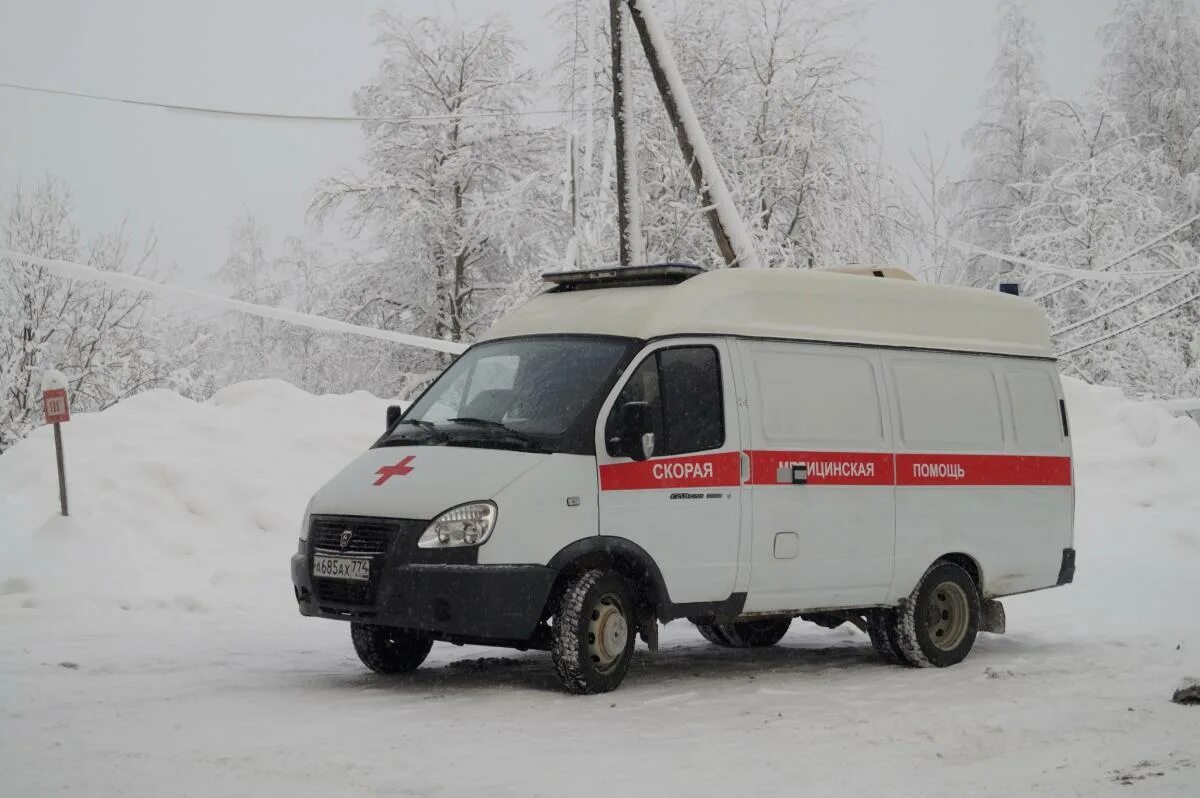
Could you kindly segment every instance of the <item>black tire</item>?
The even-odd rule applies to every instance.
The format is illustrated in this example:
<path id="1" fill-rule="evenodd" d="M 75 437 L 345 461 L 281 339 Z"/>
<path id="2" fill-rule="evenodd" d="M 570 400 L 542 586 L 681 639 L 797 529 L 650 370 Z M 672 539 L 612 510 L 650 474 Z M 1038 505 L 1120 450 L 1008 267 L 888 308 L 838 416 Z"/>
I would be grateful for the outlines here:
<path id="1" fill-rule="evenodd" d="M 896 638 L 905 660 L 915 667 L 947 667 L 961 662 L 971 650 L 978 632 L 981 610 L 978 589 L 971 577 L 962 567 L 950 562 L 937 562 L 928 570 L 910 596 L 902 601 L 897 611 Z"/>
<path id="2" fill-rule="evenodd" d="M 729 648 L 730 644 L 726 639 L 717 625 L 713 623 L 697 621 L 691 621 L 696 627 L 702 637 L 712 644 Z"/>
<path id="3" fill-rule="evenodd" d="M 592 694 L 608 692 L 619 686 L 627 673 L 632 657 L 636 636 L 636 613 L 630 592 L 624 580 L 613 571 L 592 569 L 569 579 L 560 596 L 552 626 L 552 658 L 558 678 L 567 691 L 574 694 Z"/>
<path id="4" fill-rule="evenodd" d="M 759 620 L 735 622 L 728 624 L 704 623 L 694 622 L 703 637 L 713 643 L 724 647 L 743 648 L 769 647 L 779 642 L 786 634 L 792 622 L 792 618 L 768 618 Z"/>
<path id="5" fill-rule="evenodd" d="M 897 626 L 897 611 L 893 608 L 881 608 L 866 613 L 867 631 L 874 649 L 884 661 L 894 664 L 909 664 L 899 644 Z"/>
<path id="6" fill-rule="evenodd" d="M 696 631 L 700 632 L 700 636 L 715 646 L 725 646 L 725 641 L 716 635 L 716 629 L 713 624 L 705 623 L 701 620 L 692 620 L 692 625 L 696 626 Z"/>
<path id="7" fill-rule="evenodd" d="M 429 654 L 433 641 L 428 637 L 417 632 L 388 627 L 351 622 L 351 637 L 356 652 L 363 664 L 373 672 L 384 674 L 408 673 L 419 667 Z"/>

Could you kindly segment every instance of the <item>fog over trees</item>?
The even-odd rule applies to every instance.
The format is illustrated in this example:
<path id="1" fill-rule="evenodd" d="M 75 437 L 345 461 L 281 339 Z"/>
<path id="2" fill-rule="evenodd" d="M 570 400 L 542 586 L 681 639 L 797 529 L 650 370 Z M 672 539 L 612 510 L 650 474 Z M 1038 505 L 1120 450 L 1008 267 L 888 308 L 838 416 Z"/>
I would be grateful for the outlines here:
<path id="1" fill-rule="evenodd" d="M 935 144 L 900 166 L 883 161 L 877 119 L 863 98 L 874 79 L 869 56 L 853 45 L 861 10 L 845 2 L 657 0 L 660 15 L 700 119 L 764 265 L 773 268 L 817 268 L 853 263 L 901 264 L 925 280 L 995 289 L 1000 281 L 1016 282 L 1047 309 L 1066 372 L 1142 395 L 1200 395 L 1200 300 L 1200 255 L 1200 13 L 1189 0 L 1123 0 L 1099 35 L 1107 54 L 1085 96 L 1061 97 L 1042 75 L 1043 40 L 1020 1 L 998 1 L 994 61 L 976 122 L 961 135 L 968 157 L 962 170 L 951 170 Z M 611 107 L 612 68 L 607 2 L 563 0 L 553 10 L 560 55 L 547 75 L 525 67 L 521 33 L 503 19 L 422 18 L 384 11 L 375 20 L 383 57 L 372 80 L 347 100 L 362 122 L 366 154 L 358 168 L 315 185 L 309 215 L 290 230 L 265 230 L 248 211 L 230 222 L 228 258 L 212 270 L 233 297 L 379 328 L 466 342 L 538 288 L 539 273 L 577 266 L 588 268 L 617 264 L 616 202 Z M 77 410 L 98 409 L 149 387 L 169 387 L 198 398 L 229 382 L 271 375 L 314 391 L 369 390 L 381 395 L 405 395 L 446 363 L 446 356 L 262 319 L 183 312 L 134 295 L 6 263 L 12 278 L 0 283 L 0 450 L 37 423 L 40 372 L 53 365 L 71 376 Z M 629 74 L 644 249 L 648 260 L 723 265 L 640 48 L 633 45 Z M 86 237 L 72 221 L 69 187 L 49 176 L 35 185 L 0 187 L 1 231 L 7 249 L 154 276 L 154 241 L 132 242 L 123 228 Z M 1036 262 L 1099 274 L 1154 273 L 1106 282 L 1036 266 Z M 549 97 L 570 113 L 549 118 L 530 113 Z M 345 233 L 344 247 L 317 243 L 321 229 Z"/>

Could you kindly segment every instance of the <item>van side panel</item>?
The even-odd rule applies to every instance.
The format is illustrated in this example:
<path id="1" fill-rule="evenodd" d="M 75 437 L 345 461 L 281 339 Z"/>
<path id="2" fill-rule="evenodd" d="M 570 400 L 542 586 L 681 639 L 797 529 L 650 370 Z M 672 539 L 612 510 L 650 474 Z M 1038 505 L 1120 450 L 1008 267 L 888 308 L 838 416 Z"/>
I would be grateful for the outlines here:
<path id="1" fill-rule="evenodd" d="M 947 553 L 968 554 L 979 566 L 984 596 L 994 597 L 1056 585 L 1063 549 L 1072 546 L 1073 493 L 1069 443 L 1058 412 L 1061 389 L 1053 363 L 983 356 L 886 352 L 884 358 L 896 437 L 896 569 L 888 603 L 907 597 L 934 559 Z"/>
<path id="2" fill-rule="evenodd" d="M 750 473 L 746 490 L 753 504 L 750 587 L 746 611 L 802 610 L 883 603 L 892 580 L 894 545 L 894 473 L 892 463 L 892 428 L 879 353 L 868 349 L 784 342 L 739 340 L 736 345 L 748 391 Z M 791 466 L 805 464 L 807 477 L 803 483 L 793 484 Z"/>

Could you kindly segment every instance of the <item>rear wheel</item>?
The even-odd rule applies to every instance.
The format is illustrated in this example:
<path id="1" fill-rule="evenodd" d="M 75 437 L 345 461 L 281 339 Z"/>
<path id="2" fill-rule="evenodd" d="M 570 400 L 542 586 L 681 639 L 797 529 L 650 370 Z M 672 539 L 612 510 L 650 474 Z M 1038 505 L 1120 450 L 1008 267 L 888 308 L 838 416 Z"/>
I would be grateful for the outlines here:
<path id="1" fill-rule="evenodd" d="M 421 665 L 431 651 L 432 639 L 417 632 L 387 627 L 351 622 L 351 636 L 356 653 L 365 666 L 376 673 L 391 674 L 411 672 Z"/>
<path id="2" fill-rule="evenodd" d="M 745 648 L 768 647 L 776 644 L 785 636 L 793 620 L 789 618 L 771 618 L 722 624 L 694 622 L 703 637 L 713 643 L 725 647 Z"/>
<path id="3" fill-rule="evenodd" d="M 611 691 L 620 685 L 629 667 L 634 649 L 636 626 L 634 607 L 630 592 L 624 580 L 613 571 L 593 569 L 572 578 L 562 592 L 555 615 L 552 632 L 552 657 L 558 678 L 567 691 L 577 694 L 591 694 Z"/>
<path id="4" fill-rule="evenodd" d="M 875 650 L 886 662 L 897 664 L 908 664 L 906 658 L 897 638 L 897 611 L 893 608 L 880 608 L 867 613 L 865 617 L 868 635 Z"/>
<path id="5" fill-rule="evenodd" d="M 897 611 L 896 638 L 905 661 L 917 667 L 947 667 L 961 662 L 970 651 L 977 635 L 981 613 L 978 589 L 969 574 L 955 563 L 939 562 L 930 568 L 909 597 L 903 601 Z"/>
<path id="6" fill-rule="evenodd" d="M 703 638 L 714 645 L 726 646 L 730 645 L 721 634 L 715 624 L 693 620 L 692 622 L 696 627 Z"/>

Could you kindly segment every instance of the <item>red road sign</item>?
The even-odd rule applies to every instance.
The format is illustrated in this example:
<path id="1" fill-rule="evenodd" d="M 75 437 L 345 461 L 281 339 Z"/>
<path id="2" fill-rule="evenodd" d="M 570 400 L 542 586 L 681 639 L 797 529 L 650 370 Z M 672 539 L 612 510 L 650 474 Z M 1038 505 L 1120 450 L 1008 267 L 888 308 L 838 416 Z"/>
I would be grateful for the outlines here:
<path id="1" fill-rule="evenodd" d="M 52 388 L 43 391 L 43 403 L 45 419 L 45 423 L 50 424 L 62 423 L 71 420 L 66 388 Z"/>

